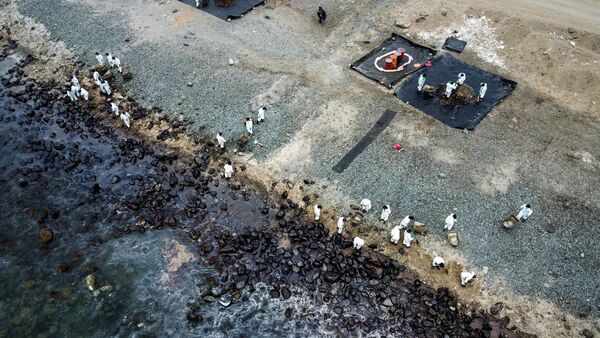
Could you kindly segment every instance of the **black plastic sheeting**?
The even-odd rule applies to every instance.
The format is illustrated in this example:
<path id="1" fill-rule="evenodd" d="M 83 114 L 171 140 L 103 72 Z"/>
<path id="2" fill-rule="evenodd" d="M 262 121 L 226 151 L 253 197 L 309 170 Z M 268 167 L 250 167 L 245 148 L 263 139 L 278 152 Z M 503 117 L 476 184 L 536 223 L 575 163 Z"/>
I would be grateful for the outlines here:
<path id="1" fill-rule="evenodd" d="M 436 51 L 427 47 L 415 43 L 408 39 L 396 34 L 392 34 L 392 36 L 370 52 L 352 64 L 351 67 L 360 73 L 390 88 L 400 81 L 404 77 L 417 70 L 413 65 L 418 62 L 423 66 L 428 57 L 436 55 Z M 413 56 L 413 61 L 402 72 L 385 73 L 380 71 L 373 65 L 376 58 L 397 48 L 404 48 L 407 54 Z M 381 66 L 383 66 L 384 60 L 381 60 Z"/>
<path id="2" fill-rule="evenodd" d="M 366 149 L 389 124 L 396 115 L 398 113 L 388 110 L 383 113 L 379 119 L 375 124 L 363 138 L 333 167 L 333 170 L 341 174 L 355 159 L 358 156 Z"/>
<path id="3" fill-rule="evenodd" d="M 214 0 L 209 0 L 208 5 L 204 7 L 200 6 L 199 9 L 224 20 L 238 18 L 248 12 L 255 7 L 264 3 L 264 0 L 238 0 L 233 6 L 225 7 L 216 6 L 214 3 Z M 196 7 L 196 3 L 195 0 L 179 0 L 182 2 L 189 5 Z"/>
<path id="4" fill-rule="evenodd" d="M 444 43 L 443 48 L 452 51 L 460 53 L 463 51 L 467 43 L 466 41 L 461 40 L 454 37 L 448 37 Z"/>
<path id="5" fill-rule="evenodd" d="M 403 83 L 396 91 L 396 96 L 401 100 L 452 127 L 464 129 L 473 130 L 479 123 L 491 110 L 497 104 L 515 88 L 517 83 L 463 62 L 446 53 L 434 59 L 433 66 L 428 69 L 421 69 Z M 456 81 L 459 73 L 466 73 L 465 83 L 472 87 L 476 95 L 470 103 L 459 106 L 442 106 L 437 97 L 429 97 L 424 93 L 417 91 L 418 78 L 425 71 L 427 75 L 426 84 L 436 87 L 449 81 Z M 488 86 L 485 98 L 477 104 L 476 100 L 481 82 L 486 82 Z"/>

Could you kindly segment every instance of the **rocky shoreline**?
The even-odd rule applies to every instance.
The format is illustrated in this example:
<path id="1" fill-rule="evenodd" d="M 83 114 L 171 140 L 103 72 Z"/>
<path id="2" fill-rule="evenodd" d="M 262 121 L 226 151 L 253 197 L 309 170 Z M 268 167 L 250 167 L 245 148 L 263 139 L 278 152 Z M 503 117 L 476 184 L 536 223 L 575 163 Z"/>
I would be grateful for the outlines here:
<path id="1" fill-rule="evenodd" d="M 40 83 L 24 77 L 23 67 L 35 58 L 27 56 L 2 77 L 3 116 L 0 121 L 12 133 L 24 135 L 24 142 L 19 150 L 31 159 L 3 165 L 8 177 L 3 181 L 25 191 L 35 184 L 58 178 L 73 179 L 74 187 L 85 187 L 86 198 L 81 204 L 111 203 L 106 213 L 119 218 L 125 209 L 128 221 L 103 233 L 94 233 L 94 219 L 87 226 L 57 225 L 65 215 L 59 204 L 34 215 L 40 231 L 39 245 L 49 252 L 84 233 L 90 233 L 85 246 L 96 246 L 128 234 L 170 228 L 186 233 L 197 248 L 201 264 L 216 270 L 220 278 L 209 278 L 200 283 L 200 297 L 189 305 L 187 316 L 191 329 L 209 319 L 204 315 L 208 308 L 231 302 L 244 302 L 259 284 L 264 283 L 273 302 L 289 299 L 293 290 L 305 290 L 315 304 L 326 305 L 330 328 L 337 335 L 366 335 L 370 334 L 439 337 L 450 336 L 479 337 L 502 337 L 525 336 L 510 325 L 508 317 L 500 319 L 484 311 L 462 304 L 445 288 L 434 289 L 421 282 L 418 277 L 396 261 L 377 252 L 376 244 L 354 252 L 351 241 L 341 236 L 330 234 L 323 224 L 306 221 L 305 210 L 312 200 L 308 195 L 300 206 L 284 194 L 271 198 L 259 189 L 248 187 L 236 176 L 231 182 L 221 178 L 222 153 L 209 141 L 196 140 L 200 153 L 193 156 L 148 141 L 121 128 L 120 121 L 108 113 L 99 99 L 77 105 L 66 102 L 61 83 Z M 165 121 L 152 121 L 153 112 L 140 107 L 130 98 L 125 98 L 136 124 L 142 124 L 148 130 Z M 94 272 L 93 264 L 80 265 L 81 259 L 73 259 L 58 268 L 63 274 L 75 270 Z M 163 129 L 156 137 L 160 141 L 178 137 L 178 132 L 184 129 L 183 123 L 177 121 L 175 128 Z M 0 63 L 19 47 L 6 35 Z M 291 321 L 302 321 L 306 314 L 287 307 L 284 315 Z M 48 194 L 62 194 L 49 188 Z M 235 166 L 237 173 L 243 172 L 244 168 Z M 13 141 L 5 140 L 5 146 Z"/>

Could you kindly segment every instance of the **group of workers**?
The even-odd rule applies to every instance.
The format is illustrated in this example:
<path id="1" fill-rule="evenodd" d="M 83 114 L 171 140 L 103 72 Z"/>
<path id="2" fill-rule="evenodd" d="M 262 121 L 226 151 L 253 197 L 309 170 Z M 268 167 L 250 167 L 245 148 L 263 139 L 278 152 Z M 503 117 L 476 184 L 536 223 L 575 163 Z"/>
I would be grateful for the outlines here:
<path id="1" fill-rule="evenodd" d="M 458 86 L 463 84 L 466 80 L 466 73 L 459 73 L 456 81 L 448 81 L 445 85 L 445 89 L 444 94 L 446 98 L 449 98 L 458 87 Z M 422 92 L 427 80 L 427 73 L 422 73 L 419 77 L 417 87 L 418 92 Z M 487 90 L 487 83 L 483 82 L 480 85 L 477 100 L 478 103 L 485 97 Z"/>
<path id="2" fill-rule="evenodd" d="M 224 176 L 227 180 L 232 177 L 234 172 L 234 168 L 232 164 L 231 160 L 228 160 L 224 166 Z M 263 123 L 265 120 L 265 115 L 267 111 L 267 106 L 262 106 L 258 109 L 257 116 L 257 124 Z M 251 117 L 246 117 L 245 124 L 246 132 L 249 136 L 253 136 L 253 121 Z M 224 149 L 227 142 L 222 132 L 218 132 L 216 136 L 216 140 L 218 145 L 220 149 Z"/>
<path id="3" fill-rule="evenodd" d="M 252 117 L 246 117 L 245 122 L 245 127 L 247 135 L 252 137 L 253 133 L 254 123 Z M 267 111 L 267 106 L 262 106 L 258 109 L 256 123 L 257 124 L 263 123 L 265 120 L 265 115 Z M 216 139 L 217 143 L 221 149 L 225 148 L 226 140 L 222 132 L 217 132 Z"/>
<path id="4" fill-rule="evenodd" d="M 118 105 L 111 101 L 112 90 L 110 85 L 107 80 L 102 79 L 100 74 L 96 69 L 92 75 L 93 81 L 99 88 L 100 92 L 110 98 L 108 100 L 110 103 L 110 110 L 118 116 L 119 116 L 128 129 L 131 125 L 131 115 L 127 112 L 120 112 Z M 66 92 L 66 96 L 73 102 L 77 101 L 81 98 L 86 101 L 89 101 L 89 92 L 83 88 L 81 86 L 80 82 L 74 73 L 70 81 L 71 87 Z M 116 68 L 120 74 L 122 73 L 121 60 L 109 53 L 105 53 L 109 68 Z M 96 52 L 95 58 L 100 66 L 105 66 L 105 59 L 100 53 Z"/>
<path id="5" fill-rule="evenodd" d="M 409 226 L 411 222 L 415 222 L 415 217 L 411 215 L 406 215 L 399 224 L 393 227 L 390 233 L 390 240 L 395 246 L 400 241 L 401 235 L 401 230 L 405 230 L 402 243 L 405 247 L 411 247 L 411 243 L 416 240 L 413 234 L 413 229 Z M 532 213 L 530 204 L 524 204 L 520 207 L 516 218 L 520 221 L 526 220 Z M 457 213 L 451 213 L 445 218 L 444 230 L 451 231 L 456 224 L 457 220 Z M 466 286 L 471 280 L 476 277 L 475 273 L 468 271 L 462 271 L 460 277 L 462 286 Z M 432 268 L 441 269 L 448 271 L 445 266 L 445 262 L 443 258 L 439 256 L 434 256 L 432 263 Z M 389 205 L 383 205 L 379 221 L 387 222 L 391 214 L 391 209 Z M 366 198 L 360 202 L 361 211 L 366 214 L 372 209 L 372 202 Z M 340 216 L 337 223 L 337 233 L 341 235 L 345 229 L 346 217 Z M 365 245 L 365 240 L 357 236 L 353 240 L 353 245 L 354 249 L 359 250 Z M 314 206 L 314 220 L 319 221 L 321 217 L 322 205 L 318 204 Z"/>

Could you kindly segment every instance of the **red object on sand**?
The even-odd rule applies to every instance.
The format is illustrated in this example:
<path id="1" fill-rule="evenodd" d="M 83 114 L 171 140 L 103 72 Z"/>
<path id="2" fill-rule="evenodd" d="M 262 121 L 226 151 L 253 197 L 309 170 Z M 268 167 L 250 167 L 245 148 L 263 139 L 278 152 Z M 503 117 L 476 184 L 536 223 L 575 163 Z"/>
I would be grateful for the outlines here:
<path id="1" fill-rule="evenodd" d="M 395 151 L 399 151 L 403 150 L 400 144 L 395 144 L 394 143 L 393 148 Z"/>

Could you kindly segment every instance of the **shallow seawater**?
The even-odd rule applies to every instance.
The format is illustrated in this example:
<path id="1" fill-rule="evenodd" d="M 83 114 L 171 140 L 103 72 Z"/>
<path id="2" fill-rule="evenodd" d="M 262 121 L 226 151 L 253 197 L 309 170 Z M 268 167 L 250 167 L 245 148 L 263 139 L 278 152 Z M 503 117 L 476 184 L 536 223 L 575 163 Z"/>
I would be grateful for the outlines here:
<path id="1" fill-rule="evenodd" d="M 204 319 L 194 328 L 185 320 L 189 304 L 199 297 L 203 281 L 209 276 L 216 278 L 215 271 L 203 265 L 193 241 L 188 236 L 189 229 L 206 222 L 215 223 L 232 229 L 260 224 L 262 220 L 251 218 L 261 201 L 253 195 L 240 200 L 225 188 L 204 197 L 207 213 L 198 220 L 185 218 L 177 228 L 166 227 L 141 232 L 123 232 L 124 228 L 136 229 L 151 213 L 144 209 L 135 211 L 123 206 L 123 200 L 141 194 L 153 177 L 175 173 L 175 165 L 156 166 L 155 157 L 138 155 L 134 161 L 124 161 L 122 155 L 115 155 L 127 137 L 122 131 L 116 131 L 116 136 L 106 136 L 89 127 L 85 120 L 64 118 L 67 102 L 55 102 L 50 109 L 41 105 L 33 95 L 27 102 L 20 102 L 12 95 L 29 89 L 26 84 L 7 88 L 0 84 L 0 212 L 0 324 L 0 336 L 77 337 L 135 336 L 212 336 L 219 337 L 269 336 L 320 335 L 325 333 L 319 322 L 328 311 L 326 306 L 318 306 L 299 288 L 289 300 L 271 301 L 265 285 L 258 284 L 254 293 L 245 292 L 227 308 L 216 302 L 202 309 Z M 10 56 L 0 62 L 0 77 L 11 77 L 7 72 L 20 60 Z M 290 306 L 306 314 L 303 321 L 287 320 L 283 313 Z M 174 206 L 180 208 L 190 202 L 190 192 L 183 186 Z M 42 227 L 52 229 L 55 238 L 47 244 L 42 243 L 39 232 Z M 97 280 L 96 291 L 87 290 L 84 279 L 93 273 Z M 230 210 L 225 214 L 218 206 L 226 202 Z M 176 215 L 179 210 L 164 210 L 165 214 Z M 96 183 L 100 190 L 92 192 Z M 35 117 L 26 118 L 31 111 Z"/>

